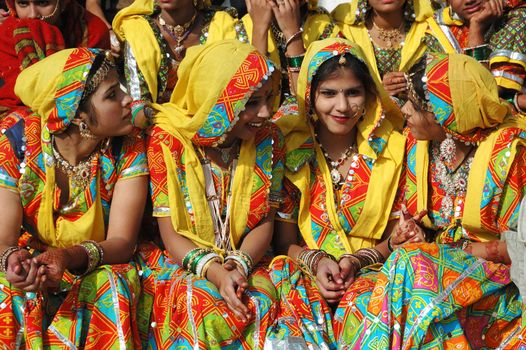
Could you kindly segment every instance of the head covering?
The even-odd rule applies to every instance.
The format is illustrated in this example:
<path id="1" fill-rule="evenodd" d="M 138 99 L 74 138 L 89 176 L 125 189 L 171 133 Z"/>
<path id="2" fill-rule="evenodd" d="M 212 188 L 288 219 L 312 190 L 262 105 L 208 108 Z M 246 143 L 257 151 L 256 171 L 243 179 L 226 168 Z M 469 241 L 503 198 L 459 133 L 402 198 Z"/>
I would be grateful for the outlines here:
<path id="1" fill-rule="evenodd" d="M 77 112 L 90 70 L 98 55 L 105 55 L 102 51 L 95 49 L 78 48 L 62 50 L 29 67 L 20 74 L 15 87 L 15 92 L 25 104 L 33 111 L 33 115 L 26 122 L 26 149 L 24 162 L 20 164 L 22 173 L 19 183 L 21 200 L 24 207 L 30 206 L 38 217 L 37 227 L 39 239 L 50 246 L 67 247 L 89 238 L 100 242 L 105 236 L 105 225 L 100 200 L 95 200 L 85 215 L 80 219 L 73 222 L 74 229 L 67 226 L 72 224 L 63 219 L 55 224 L 53 209 L 55 182 L 55 165 L 51 135 L 65 130 L 71 123 Z M 98 176 L 93 176 L 86 190 L 97 194 Z M 92 162 L 92 173 L 98 171 L 98 162 Z"/>
<path id="2" fill-rule="evenodd" d="M 275 70 L 274 65 L 251 46 L 235 40 L 227 40 L 203 46 L 195 46 L 189 49 L 178 70 L 179 78 L 169 103 L 153 106 L 158 111 L 154 122 L 163 129 L 176 137 L 184 147 L 184 169 L 178 169 L 181 173 L 193 212 L 200 215 L 195 215 L 195 224 L 190 221 L 181 186 L 173 183 L 178 181 L 175 177 L 169 181 L 169 196 L 172 224 L 177 232 L 204 246 L 214 247 L 215 232 L 212 217 L 205 193 L 205 179 L 199 157 L 194 146 L 214 146 L 222 141 L 226 133 L 232 129 L 250 96 L 267 81 Z M 246 229 L 250 205 L 254 195 L 252 186 L 246 186 L 254 181 L 255 166 L 257 166 L 255 140 L 242 141 L 231 194 L 231 211 L 230 230 L 232 247 L 236 247 Z M 176 164 L 173 155 L 168 147 L 163 144 L 164 158 L 168 171 L 175 171 Z"/>
<path id="3" fill-rule="evenodd" d="M 357 144 L 359 153 L 365 156 L 374 163 L 371 180 L 359 219 L 349 232 L 345 231 L 340 221 L 339 214 L 334 202 L 333 189 L 331 185 L 326 185 L 326 210 L 331 224 L 344 243 L 347 252 L 352 252 L 362 247 L 373 246 L 383 233 L 389 214 L 388 208 L 392 205 L 404 155 L 404 138 L 396 131 L 400 124 L 399 110 L 391 103 L 381 84 L 373 77 L 379 96 L 373 99 L 367 98 L 363 120 L 357 124 Z M 344 39 L 325 39 L 311 44 L 307 50 L 298 79 L 297 97 L 299 114 L 285 116 L 276 121 L 286 136 L 287 159 L 286 163 L 287 169 L 286 175 L 302 193 L 298 223 L 303 237 L 309 248 L 319 248 L 313 238 L 309 206 L 314 204 L 310 203 L 311 172 L 308 165 L 309 155 L 316 157 L 319 166 L 326 184 L 331 184 L 330 171 L 326 163 L 323 153 L 319 147 L 314 147 L 314 155 L 312 149 L 314 137 L 314 121 L 318 116 L 309 117 L 312 94 L 311 88 L 312 80 L 322 64 L 333 57 L 348 53 L 367 64 L 360 47 Z M 346 210 L 340 208 L 340 213 Z"/>
<path id="4" fill-rule="evenodd" d="M 425 70 L 426 74 L 424 78 L 427 89 L 427 98 L 432 107 L 435 117 L 444 130 L 462 141 L 475 143 L 480 141 L 489 133 L 490 129 L 502 123 L 504 119 L 510 112 L 509 104 L 500 100 L 496 83 L 490 71 L 473 58 L 459 54 L 430 54 Z"/>

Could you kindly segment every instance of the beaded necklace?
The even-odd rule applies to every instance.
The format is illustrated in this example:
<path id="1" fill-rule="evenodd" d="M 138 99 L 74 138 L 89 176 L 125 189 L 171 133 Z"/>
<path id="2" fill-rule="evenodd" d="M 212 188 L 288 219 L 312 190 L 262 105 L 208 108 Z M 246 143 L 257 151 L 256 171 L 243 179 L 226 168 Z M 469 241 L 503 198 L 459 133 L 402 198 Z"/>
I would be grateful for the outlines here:
<path id="1" fill-rule="evenodd" d="M 330 168 L 330 172 L 332 184 L 335 189 L 340 189 L 345 181 L 345 177 L 342 175 L 338 169 L 341 165 L 345 163 L 350 156 L 357 153 L 357 147 L 353 144 L 348 147 L 337 160 L 333 160 L 328 153 L 316 135 L 316 139 L 325 158 L 328 162 Z"/>
<path id="2" fill-rule="evenodd" d="M 60 154 L 56 148 L 56 145 L 53 138 L 52 143 L 52 149 L 54 158 L 59 169 L 60 169 L 67 175 L 71 182 L 72 187 L 84 189 L 90 183 L 91 167 L 93 160 L 98 156 L 99 152 L 95 151 L 90 155 L 88 159 L 80 162 L 76 165 L 71 164 Z"/>
<path id="3" fill-rule="evenodd" d="M 192 29 L 196 19 L 199 12 L 196 10 L 193 15 L 191 19 L 187 22 L 181 25 L 174 26 L 167 24 L 165 20 L 159 15 L 159 24 L 165 31 L 177 44 L 173 47 L 174 54 L 177 61 L 181 61 L 184 57 L 184 53 L 186 49 L 183 44 L 183 41 L 187 38 L 190 33 Z"/>

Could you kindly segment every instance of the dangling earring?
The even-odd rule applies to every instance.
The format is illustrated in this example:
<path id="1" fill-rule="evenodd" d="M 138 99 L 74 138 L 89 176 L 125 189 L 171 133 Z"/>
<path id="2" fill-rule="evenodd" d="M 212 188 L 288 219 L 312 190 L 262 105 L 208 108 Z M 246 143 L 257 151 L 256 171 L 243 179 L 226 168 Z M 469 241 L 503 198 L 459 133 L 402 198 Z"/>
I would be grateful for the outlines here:
<path id="1" fill-rule="evenodd" d="M 198 0 L 193 0 L 193 5 L 196 10 L 198 7 Z"/>
<path id="2" fill-rule="evenodd" d="M 83 121 L 79 123 L 79 131 L 82 138 L 87 139 L 96 139 L 97 137 L 92 133 L 87 124 Z"/>

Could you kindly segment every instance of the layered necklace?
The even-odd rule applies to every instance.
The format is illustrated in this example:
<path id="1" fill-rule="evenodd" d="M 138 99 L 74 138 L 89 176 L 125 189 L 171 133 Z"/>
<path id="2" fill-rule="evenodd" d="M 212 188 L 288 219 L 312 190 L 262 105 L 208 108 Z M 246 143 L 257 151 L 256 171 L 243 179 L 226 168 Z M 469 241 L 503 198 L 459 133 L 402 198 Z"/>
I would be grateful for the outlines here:
<path id="1" fill-rule="evenodd" d="M 457 197 L 465 198 L 468 177 L 472 162 L 474 157 L 471 151 L 457 168 L 453 170 L 449 170 L 443 159 L 444 157 L 441 153 L 439 144 L 435 142 L 432 145 L 432 155 L 436 170 L 436 179 L 439 184 L 439 187 L 444 190 L 445 194 L 441 202 L 441 215 L 448 222 L 453 212 L 454 206 L 454 199 Z"/>
<path id="2" fill-rule="evenodd" d="M 349 146 L 342 154 L 337 160 L 333 160 L 317 137 L 316 138 L 318 143 L 323 154 L 329 165 L 332 184 L 335 189 L 340 189 L 344 183 L 345 176 L 342 175 L 338 169 L 341 165 L 345 163 L 352 155 L 357 153 L 356 147 L 354 144 Z"/>
<path id="3" fill-rule="evenodd" d="M 191 19 L 187 22 L 180 25 L 173 26 L 166 23 L 166 21 L 159 15 L 159 24 L 165 31 L 174 40 L 176 44 L 173 48 L 175 59 L 180 62 L 184 57 L 184 53 L 186 49 L 184 45 L 183 46 L 183 41 L 187 38 L 190 33 L 192 29 L 198 14 L 196 9 Z"/>
<path id="4" fill-rule="evenodd" d="M 70 180 L 72 188 L 79 188 L 83 189 L 87 187 L 90 182 L 91 169 L 91 165 L 93 161 L 97 156 L 100 152 L 95 151 L 90 155 L 88 159 L 80 162 L 76 165 L 70 164 L 59 152 L 56 148 L 56 145 L 53 138 L 52 143 L 52 149 L 55 160 L 57 167 L 63 171 L 68 177 Z"/>
<path id="5" fill-rule="evenodd" d="M 378 39 L 385 43 L 388 49 L 395 49 L 399 48 L 402 44 L 404 37 L 404 23 L 403 20 L 399 28 L 391 29 L 385 29 L 380 27 L 371 19 L 374 29 L 376 30 Z"/>

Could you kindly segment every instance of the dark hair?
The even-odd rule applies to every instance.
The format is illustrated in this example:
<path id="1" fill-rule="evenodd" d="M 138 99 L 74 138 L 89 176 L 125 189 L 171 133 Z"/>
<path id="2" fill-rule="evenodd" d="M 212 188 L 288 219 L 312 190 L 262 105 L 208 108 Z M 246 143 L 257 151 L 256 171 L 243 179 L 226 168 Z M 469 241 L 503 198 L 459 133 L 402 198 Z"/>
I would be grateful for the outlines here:
<path id="1" fill-rule="evenodd" d="M 97 125 L 97 120 L 95 116 L 95 108 L 91 101 L 92 101 L 92 96 L 96 89 L 90 93 L 82 96 L 82 97 L 77 110 L 77 115 L 81 112 L 85 112 L 88 116 L 89 122 L 94 125 Z M 85 88 L 87 88 L 93 78 L 95 74 L 102 65 L 105 59 L 105 53 L 103 52 L 98 54 L 97 54 L 91 67 L 86 79 Z"/>
<path id="2" fill-rule="evenodd" d="M 378 94 L 374 81 L 366 64 L 362 61 L 349 53 L 344 53 L 345 60 L 345 64 L 340 64 L 341 55 L 335 56 L 322 63 L 314 75 L 311 86 L 311 108 L 314 107 L 315 94 L 321 82 L 325 81 L 337 75 L 339 70 L 345 68 L 351 70 L 355 76 L 364 86 L 366 95 L 366 101 L 369 102 L 373 97 L 376 98 Z"/>

